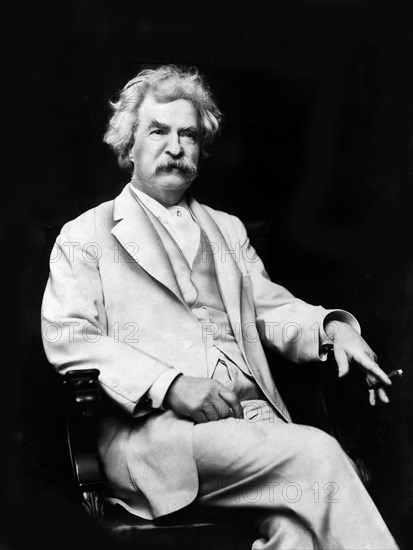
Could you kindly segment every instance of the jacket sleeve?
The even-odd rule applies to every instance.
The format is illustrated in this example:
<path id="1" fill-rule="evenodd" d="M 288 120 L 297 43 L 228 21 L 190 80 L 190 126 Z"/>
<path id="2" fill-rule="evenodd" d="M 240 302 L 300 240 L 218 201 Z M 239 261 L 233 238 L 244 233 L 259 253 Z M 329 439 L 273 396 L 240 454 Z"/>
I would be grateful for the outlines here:
<path id="1" fill-rule="evenodd" d="M 57 239 L 50 258 L 50 273 L 43 299 L 41 315 L 43 343 L 48 360 L 61 374 L 71 369 L 90 368 L 97 368 L 101 371 L 99 379 L 105 391 L 126 411 L 135 416 L 146 414 L 151 410 L 146 404 L 146 393 L 155 381 L 173 366 L 126 343 L 117 341 L 108 329 L 103 293 L 96 250 L 93 246 L 84 246 L 84 243 L 94 243 L 93 217 L 84 215 L 65 225 Z"/>
<path id="2" fill-rule="evenodd" d="M 356 318 L 350 313 L 340 309 L 326 309 L 319 305 L 312 305 L 296 297 L 284 287 L 271 281 L 262 261 L 250 243 L 245 227 L 236 217 L 237 239 L 241 246 L 240 262 L 244 277 L 247 281 L 245 287 L 251 286 L 252 292 L 252 300 L 255 311 L 256 323 L 260 338 L 265 345 L 275 349 L 288 359 L 294 362 L 325 360 L 327 355 L 320 350 L 321 345 L 331 341 L 325 330 L 326 321 L 335 320 L 349 323 L 360 334 L 360 326 Z M 335 337 L 340 337 L 336 332 Z"/>

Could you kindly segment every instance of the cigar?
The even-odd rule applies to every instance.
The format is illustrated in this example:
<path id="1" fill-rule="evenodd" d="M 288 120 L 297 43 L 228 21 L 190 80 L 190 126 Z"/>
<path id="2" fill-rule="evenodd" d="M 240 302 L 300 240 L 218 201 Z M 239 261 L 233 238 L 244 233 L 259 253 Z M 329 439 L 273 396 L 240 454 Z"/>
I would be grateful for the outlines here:
<path id="1" fill-rule="evenodd" d="M 402 369 L 396 369 L 387 374 L 388 377 L 392 380 L 397 379 L 402 377 L 404 373 Z M 379 380 L 375 382 L 370 384 L 369 385 L 369 389 L 377 389 L 381 387 L 387 387 L 385 383 L 383 381 Z"/>

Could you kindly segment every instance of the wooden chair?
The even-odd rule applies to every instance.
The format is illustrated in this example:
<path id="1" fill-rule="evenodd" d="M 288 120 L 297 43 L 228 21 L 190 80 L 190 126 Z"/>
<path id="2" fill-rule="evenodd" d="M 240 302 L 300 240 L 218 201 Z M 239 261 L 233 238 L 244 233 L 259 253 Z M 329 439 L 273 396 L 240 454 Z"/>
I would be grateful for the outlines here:
<path id="1" fill-rule="evenodd" d="M 196 541 L 196 548 L 203 548 L 202 543 L 216 541 L 211 548 L 219 548 L 218 544 L 225 544 L 222 548 L 246 549 L 251 547 L 251 543 L 254 538 L 253 528 L 247 523 L 242 525 L 240 513 L 229 512 L 220 510 L 206 510 L 192 505 L 176 513 L 151 521 L 142 519 L 129 513 L 120 506 L 105 502 L 105 484 L 96 446 L 96 422 L 103 397 L 98 380 L 99 369 L 69 370 L 64 376 L 64 382 L 67 392 L 67 436 L 73 471 L 79 491 L 80 500 L 85 514 L 118 538 L 121 543 L 133 543 L 140 542 L 146 549 L 148 544 L 166 548 L 179 544 L 179 548 L 193 548 Z"/>

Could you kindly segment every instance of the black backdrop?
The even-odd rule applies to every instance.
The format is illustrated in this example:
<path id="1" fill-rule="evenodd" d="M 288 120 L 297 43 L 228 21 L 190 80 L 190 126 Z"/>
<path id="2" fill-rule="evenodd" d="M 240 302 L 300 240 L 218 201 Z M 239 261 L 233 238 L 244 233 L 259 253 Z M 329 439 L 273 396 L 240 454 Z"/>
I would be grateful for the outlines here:
<path id="1" fill-rule="evenodd" d="M 244 221 L 272 218 L 272 247 L 267 266 L 273 278 L 310 303 L 347 309 L 359 318 L 364 336 L 377 353 L 383 369 L 403 368 L 407 376 L 392 393 L 392 404 L 374 411 L 346 400 L 344 418 L 360 419 L 361 410 L 367 415 L 366 450 L 375 479 L 372 491 L 383 514 L 403 544 L 411 518 L 413 474 L 409 466 L 412 460 L 412 307 L 411 218 L 412 206 L 410 157 L 412 88 L 410 70 L 412 62 L 411 11 L 398 2 L 290 2 L 287 7 L 280 2 L 275 12 L 240 11 L 227 15 L 215 12 L 176 14 L 139 12 L 139 7 L 121 2 L 81 1 L 45 2 L 16 10 L 10 52 L 15 75 L 10 89 L 16 101 L 10 106 L 17 135 L 13 141 L 18 156 L 9 188 L 16 193 L 5 217 L 13 229 L 13 246 L 9 253 L 15 267 L 10 274 L 17 285 L 18 337 L 11 385 L 11 451 L 6 476 L 7 502 L 22 502 L 28 493 L 42 507 L 55 480 L 51 473 L 64 465 L 63 447 L 54 455 L 50 444 L 62 422 L 59 393 L 50 377 L 40 342 L 39 309 L 48 271 L 45 226 L 58 226 L 96 204 L 114 197 L 129 179 L 101 140 L 109 112 L 108 101 L 139 69 L 166 62 L 197 66 L 208 78 L 224 115 L 223 131 L 193 190 L 198 200 L 240 216 Z"/>

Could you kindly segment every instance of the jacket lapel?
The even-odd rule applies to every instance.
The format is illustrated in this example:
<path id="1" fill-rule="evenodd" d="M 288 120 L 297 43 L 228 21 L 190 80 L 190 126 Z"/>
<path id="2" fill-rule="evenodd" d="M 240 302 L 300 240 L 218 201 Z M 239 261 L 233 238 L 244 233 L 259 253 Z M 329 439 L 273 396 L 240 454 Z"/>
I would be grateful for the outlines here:
<path id="1" fill-rule="evenodd" d="M 204 253 L 212 253 L 213 255 L 217 279 L 225 307 L 235 336 L 243 351 L 241 319 L 241 296 L 242 274 L 236 263 L 225 239 L 221 231 L 216 223 L 209 213 L 192 197 L 188 197 L 188 203 L 194 215 L 206 233 L 210 242 L 210 250 L 202 251 Z"/>
<path id="2" fill-rule="evenodd" d="M 113 216 L 117 223 L 111 232 L 131 258 L 137 262 L 145 271 L 163 285 L 169 289 L 181 300 L 180 292 L 173 274 L 173 270 L 170 261 L 160 238 L 141 205 L 133 195 L 127 184 L 122 192 L 114 201 Z"/>
<path id="3" fill-rule="evenodd" d="M 181 302 L 182 300 L 180 291 L 174 276 L 171 263 L 159 236 L 141 205 L 133 195 L 127 184 L 120 195 L 115 199 L 113 213 L 114 221 L 118 222 L 112 230 L 112 233 L 131 258 L 135 261 L 150 275 L 163 285 L 172 291 Z M 243 351 L 241 319 L 241 298 L 242 274 L 235 261 L 220 229 L 209 213 L 192 197 L 188 197 L 188 203 L 194 215 L 206 233 L 211 245 L 211 249 L 203 252 L 213 254 L 217 278 L 223 301 L 234 333 Z"/>

